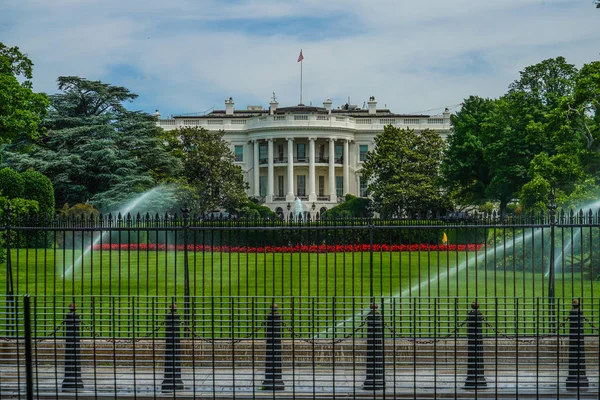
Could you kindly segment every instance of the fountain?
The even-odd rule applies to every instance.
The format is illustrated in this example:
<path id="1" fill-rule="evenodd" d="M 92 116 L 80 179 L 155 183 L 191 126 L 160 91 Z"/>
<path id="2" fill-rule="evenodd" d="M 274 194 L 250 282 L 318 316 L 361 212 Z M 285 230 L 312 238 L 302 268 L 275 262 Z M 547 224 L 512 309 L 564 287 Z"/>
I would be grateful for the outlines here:
<path id="1" fill-rule="evenodd" d="M 143 207 L 144 211 L 153 213 L 158 211 L 162 212 L 174 206 L 175 199 L 172 187 L 165 185 L 160 185 L 140 194 L 124 205 L 115 213 L 119 213 L 124 217 L 137 207 Z M 108 232 L 104 232 L 89 244 L 68 268 L 63 273 L 62 278 L 74 278 L 75 270 L 81 265 L 84 258 L 91 250 L 94 246 L 98 244 Z"/>
<path id="2" fill-rule="evenodd" d="M 294 214 L 294 219 L 297 221 L 304 217 L 304 207 L 299 197 L 297 197 L 295 201 Z"/>

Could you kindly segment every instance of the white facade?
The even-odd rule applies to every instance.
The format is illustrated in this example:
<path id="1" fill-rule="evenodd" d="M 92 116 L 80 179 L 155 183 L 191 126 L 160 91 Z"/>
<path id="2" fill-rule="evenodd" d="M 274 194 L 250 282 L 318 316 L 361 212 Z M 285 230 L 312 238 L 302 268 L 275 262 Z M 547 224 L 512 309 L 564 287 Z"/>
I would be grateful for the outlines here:
<path id="1" fill-rule="evenodd" d="M 268 110 L 254 106 L 244 110 L 235 110 L 233 99 L 225 100 L 226 110 L 216 110 L 201 116 L 176 116 L 170 119 L 158 119 L 158 125 L 166 130 L 188 127 L 201 127 L 211 130 L 224 130 L 224 140 L 230 143 L 249 185 L 248 196 L 260 198 L 273 211 L 288 214 L 294 211 L 294 202 L 297 197 L 303 201 L 305 210 L 313 214 L 332 208 L 348 193 L 357 196 L 364 196 L 365 181 L 361 182 L 361 170 L 366 152 L 373 149 L 375 135 L 388 125 L 420 131 L 428 128 L 437 131 L 445 140 L 450 131 L 450 114 L 446 111 L 441 116 L 395 114 L 386 109 L 377 109 L 375 99 L 371 97 L 367 108 L 361 109 L 348 104 L 333 110 L 329 99 L 320 107 L 300 105 L 292 107 L 278 108 L 278 102 L 272 101 Z"/>

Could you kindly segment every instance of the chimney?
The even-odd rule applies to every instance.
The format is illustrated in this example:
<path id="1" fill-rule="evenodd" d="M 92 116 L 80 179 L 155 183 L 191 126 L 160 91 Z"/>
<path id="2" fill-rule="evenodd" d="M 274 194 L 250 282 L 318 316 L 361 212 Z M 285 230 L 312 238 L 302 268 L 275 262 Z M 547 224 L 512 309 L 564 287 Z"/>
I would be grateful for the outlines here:
<path id="1" fill-rule="evenodd" d="M 270 104 L 270 108 L 269 113 L 272 116 L 278 107 L 279 103 L 275 99 L 271 100 L 269 104 Z"/>
<path id="2" fill-rule="evenodd" d="M 229 99 L 225 100 L 225 104 L 226 108 L 225 113 L 227 115 L 233 115 L 234 113 L 234 102 L 232 97 L 229 97 Z"/>
<path id="3" fill-rule="evenodd" d="M 448 108 L 445 108 L 445 109 L 443 113 L 443 118 L 445 119 L 449 119 L 450 117 L 450 113 Z"/>
<path id="4" fill-rule="evenodd" d="M 374 96 L 371 96 L 367 104 L 368 104 L 368 114 L 376 114 L 376 107 L 377 103 Z"/>
<path id="5" fill-rule="evenodd" d="M 325 108 L 328 112 L 328 114 L 331 114 L 332 101 L 330 100 L 332 99 L 328 99 L 323 102 L 324 109 Z"/>

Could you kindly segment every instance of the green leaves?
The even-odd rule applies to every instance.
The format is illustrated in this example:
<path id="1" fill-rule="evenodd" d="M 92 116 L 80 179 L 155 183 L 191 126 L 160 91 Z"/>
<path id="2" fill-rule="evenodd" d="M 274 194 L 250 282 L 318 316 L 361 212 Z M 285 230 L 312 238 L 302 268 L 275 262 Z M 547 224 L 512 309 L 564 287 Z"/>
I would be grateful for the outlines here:
<path id="1" fill-rule="evenodd" d="M 157 127 L 153 118 L 145 113 L 127 111 L 121 103 L 138 97 L 125 88 L 75 77 L 59 77 L 59 86 L 64 92 L 51 96 L 51 109 L 43 123 L 48 132 L 48 136 L 27 149 L 28 153 L 20 153 L 22 147 L 15 145 L 9 147 L 10 152 L 5 152 L 4 162 L 21 171 L 32 168 L 43 173 L 51 179 L 55 189 L 56 203 L 60 205 L 90 202 L 104 211 L 112 211 L 138 193 L 149 189 L 171 176 L 176 175 L 181 167 L 180 161 L 169 153 L 161 138 L 162 130 Z"/>
<path id="2" fill-rule="evenodd" d="M 187 189 L 183 194 L 183 202 L 191 206 L 195 211 L 204 212 L 219 208 L 223 208 L 231 210 L 239 207 L 248 200 L 245 193 L 246 185 L 243 178 L 241 167 L 234 163 L 235 157 L 228 144 L 223 139 L 223 131 L 210 131 L 200 128 L 180 128 L 182 129 L 163 132 L 163 137 L 171 154 L 181 160 L 183 168 L 179 176 L 181 181 Z"/>
<path id="3" fill-rule="evenodd" d="M 31 90 L 32 67 L 33 63 L 15 47 L 9 48 L 0 42 L 0 144 L 9 143 L 21 137 L 32 139 L 36 139 L 40 136 L 38 126 L 48 106 L 48 100 L 45 94 L 35 93 Z M 27 78 L 23 83 L 19 83 L 18 77 Z"/>
<path id="4" fill-rule="evenodd" d="M 444 148 L 444 142 L 436 132 L 429 130 L 424 130 L 419 134 L 409 129 L 399 129 L 392 126 L 386 126 L 383 133 L 378 134 L 375 138 L 375 149 L 367 154 L 367 158 L 363 165 L 362 176 L 369 181 L 367 192 L 372 195 L 375 209 L 385 217 L 400 216 L 406 213 L 425 213 L 443 207 L 436 182 L 439 177 L 439 168 Z"/>

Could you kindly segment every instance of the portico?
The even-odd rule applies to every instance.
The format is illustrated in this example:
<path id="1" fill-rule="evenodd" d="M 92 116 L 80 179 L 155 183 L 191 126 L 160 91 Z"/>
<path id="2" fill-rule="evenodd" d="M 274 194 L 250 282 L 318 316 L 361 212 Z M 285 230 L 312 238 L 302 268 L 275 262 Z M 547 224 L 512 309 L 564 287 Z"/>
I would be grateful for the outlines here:
<path id="1" fill-rule="evenodd" d="M 267 203 L 280 201 L 293 202 L 298 197 L 302 200 L 312 202 L 335 202 L 349 190 L 350 172 L 350 160 L 349 151 L 351 140 L 347 138 L 340 139 L 336 138 L 321 139 L 314 136 L 296 136 L 276 137 L 265 139 L 256 139 L 252 141 L 253 155 L 253 181 L 258 183 L 252 187 L 251 192 L 257 197 L 264 197 Z M 342 185 L 336 185 L 337 176 L 342 176 Z M 266 183 L 266 187 L 261 187 L 261 182 Z"/>

